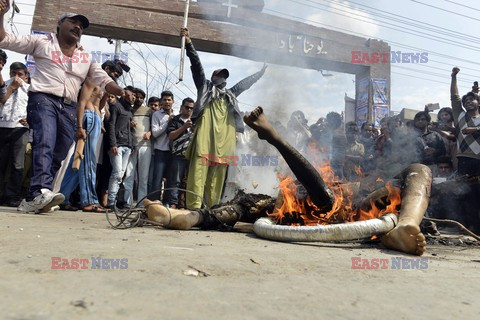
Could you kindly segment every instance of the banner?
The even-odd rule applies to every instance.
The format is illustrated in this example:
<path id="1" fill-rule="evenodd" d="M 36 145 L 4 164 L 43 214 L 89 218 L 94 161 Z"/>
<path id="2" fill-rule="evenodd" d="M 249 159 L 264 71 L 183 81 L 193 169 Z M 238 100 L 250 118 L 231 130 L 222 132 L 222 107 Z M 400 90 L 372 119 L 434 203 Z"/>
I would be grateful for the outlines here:
<path id="1" fill-rule="evenodd" d="M 374 123 L 375 127 L 380 127 L 380 122 L 383 118 L 388 117 L 389 113 L 389 110 L 388 105 L 377 105 L 373 107 Z"/>
<path id="2" fill-rule="evenodd" d="M 357 109 L 361 108 L 365 106 L 368 106 L 369 98 L 369 84 L 370 82 L 368 77 L 361 79 L 358 86 L 358 94 Z"/>
<path id="3" fill-rule="evenodd" d="M 373 104 L 376 105 L 388 105 L 389 102 L 387 88 L 387 80 L 383 79 L 372 79 L 373 93 Z"/>
<path id="4" fill-rule="evenodd" d="M 365 122 L 368 120 L 368 106 L 369 105 L 358 108 L 357 107 L 356 114 L 356 121 L 358 126 L 360 126 Z"/>

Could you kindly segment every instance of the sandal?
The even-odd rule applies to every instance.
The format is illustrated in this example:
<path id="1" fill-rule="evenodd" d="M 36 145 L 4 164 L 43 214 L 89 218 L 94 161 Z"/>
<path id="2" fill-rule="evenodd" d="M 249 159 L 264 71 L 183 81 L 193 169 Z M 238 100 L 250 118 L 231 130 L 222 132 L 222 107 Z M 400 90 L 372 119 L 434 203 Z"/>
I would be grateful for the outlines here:
<path id="1" fill-rule="evenodd" d="M 95 204 L 94 205 L 88 206 L 83 207 L 82 210 L 84 212 L 89 212 L 102 213 L 106 213 L 106 210 L 102 206 Z M 88 208 L 89 207 L 91 208 Z"/>
<path id="2" fill-rule="evenodd" d="M 78 208 L 73 206 L 69 204 L 63 205 L 62 203 L 60 206 L 60 210 L 67 211 L 76 211 L 80 210 Z"/>

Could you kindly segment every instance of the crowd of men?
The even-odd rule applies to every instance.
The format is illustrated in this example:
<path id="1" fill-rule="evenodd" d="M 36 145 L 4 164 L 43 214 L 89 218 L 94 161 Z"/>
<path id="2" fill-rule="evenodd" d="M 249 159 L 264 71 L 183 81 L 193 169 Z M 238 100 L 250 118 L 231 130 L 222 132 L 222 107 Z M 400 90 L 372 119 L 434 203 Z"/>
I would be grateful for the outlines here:
<path id="1" fill-rule="evenodd" d="M 108 61 L 100 65 L 92 61 L 92 57 L 79 42 L 83 32 L 90 25 L 87 17 L 73 13 L 64 13 L 59 17 L 56 34 L 18 36 L 7 33 L 3 27 L 3 17 L 9 9 L 9 1 L 0 0 L 0 48 L 31 55 L 35 58 L 36 68 L 31 77 L 24 63 L 16 62 L 10 65 L 10 79 L 6 83 L 0 77 L 1 121 L 2 135 L 0 165 L 2 187 L 1 202 L 24 212 L 47 212 L 57 207 L 73 211 L 104 212 L 110 208 L 131 206 L 137 201 L 140 207 L 143 198 L 161 199 L 165 205 L 174 208 L 187 206 L 191 209 L 199 208 L 206 203 L 210 206 L 219 203 L 226 174 L 225 164 L 219 161 L 218 166 L 206 167 L 202 160 L 205 154 L 221 160 L 234 153 L 236 144 L 236 133 L 244 130 L 236 97 L 260 79 L 267 66 L 228 89 L 225 84 L 230 72 L 226 69 L 217 69 L 208 80 L 187 29 L 182 29 L 180 36 L 186 39 L 186 52 L 191 62 L 194 81 L 198 91 L 197 102 L 189 97 L 183 98 L 179 114 L 173 115 L 174 94 L 168 90 L 162 92 L 160 97 L 147 97 L 143 90 L 130 86 L 123 88 L 118 86 L 117 79 L 129 68 L 119 61 Z M 186 195 L 178 192 L 188 169 L 189 173 L 186 186 L 190 191 Z M 0 51 L 0 68 L 7 64 L 7 55 Z"/>
<path id="2" fill-rule="evenodd" d="M 147 97 L 142 89 L 131 86 L 120 88 L 116 81 L 127 69 L 120 61 L 108 61 L 100 66 L 89 57 L 87 63 L 77 63 L 69 58 L 86 51 L 79 41 L 84 29 L 89 27 L 89 20 L 80 14 L 66 13 L 59 18 L 57 32 L 46 35 L 13 36 L 3 30 L 3 16 L 8 9 L 8 2 L 0 0 L 0 47 L 36 57 L 36 70 L 31 78 L 25 65 L 19 61 L 10 64 L 8 82 L 0 76 L 0 160 L 1 202 L 25 212 L 48 211 L 58 205 L 65 210 L 98 212 L 133 205 L 147 197 L 152 200 L 158 199 L 171 208 L 198 209 L 204 204 L 211 206 L 219 203 L 227 175 L 228 161 L 235 152 L 238 135 L 245 130 L 236 97 L 249 88 L 263 76 L 267 66 L 228 89 L 225 85 L 230 72 L 226 69 L 217 69 L 208 80 L 187 29 L 181 29 L 180 36 L 185 37 L 187 55 L 190 60 L 193 79 L 198 92 L 196 99 L 184 96 L 178 115 L 173 112 L 175 97 L 171 91 L 163 91 L 159 97 Z M 480 118 L 478 114 L 478 87 L 460 98 L 456 83 L 458 68 L 452 70 L 452 108 L 441 108 L 434 123 L 427 109 L 416 114 L 413 120 L 404 122 L 395 117 L 383 118 L 378 129 L 371 123 L 344 122 L 340 114 L 332 112 L 311 126 L 302 111 L 293 112 L 285 128 L 280 121 L 274 122 L 280 132 L 286 132 L 288 141 L 313 161 L 318 157 L 329 162 L 338 181 L 357 181 L 361 178 L 375 177 L 390 178 L 412 163 L 421 163 L 429 166 L 436 177 L 447 180 L 459 175 L 480 176 Z M 73 149 L 82 142 L 80 166 L 74 169 L 75 157 Z M 7 55 L 0 50 L 0 72 L 7 63 Z M 60 50 L 63 55 L 61 61 L 54 61 L 52 53 Z"/>
<path id="3" fill-rule="evenodd" d="M 480 177 L 480 127 L 478 87 L 472 87 L 472 91 L 460 98 L 455 80 L 459 69 L 455 67 L 452 72 L 452 82 L 451 91 L 452 107 L 445 107 L 439 110 L 434 121 L 427 107 L 415 115 L 413 120 L 402 121 L 398 116 L 386 117 L 381 120 L 378 128 L 371 122 L 364 122 L 360 125 L 353 121 L 344 123 L 341 115 L 335 112 L 328 113 L 326 118 L 321 118 L 314 124 L 309 126 L 306 118 L 302 111 L 293 112 L 285 130 L 290 143 L 308 155 L 324 154 L 323 160 L 328 160 L 338 180 L 355 181 L 370 176 L 385 178 L 391 178 L 411 163 L 421 163 L 429 166 L 438 181 L 450 180 L 461 176 Z"/>
<path id="4" fill-rule="evenodd" d="M 77 108 L 83 108 L 83 115 L 77 123 L 77 138 L 85 140 L 82 162 L 78 171 L 71 168 L 74 158 L 71 154 L 55 161 L 68 163 L 63 178 L 56 173 L 60 192 L 66 197 L 59 207 L 65 210 L 77 211 L 79 207 L 85 211 L 104 212 L 104 208 L 112 207 L 117 201 L 119 206 L 133 205 L 133 196 L 139 201 L 153 191 L 161 189 L 165 177 L 168 184 L 163 185 L 170 190 L 163 200 L 174 209 L 178 206 L 178 189 L 185 177 L 188 161 L 185 157 L 185 151 L 193 133 L 191 117 L 194 106 L 194 100 L 188 97 L 183 99 L 178 115 L 173 114 L 174 94 L 169 91 L 163 91 L 160 97 L 151 96 L 145 101 L 146 95 L 143 90 L 129 86 L 124 88 L 124 94 L 121 98 L 113 94 L 103 94 L 97 87 L 84 83 Z M 36 131 L 30 128 L 27 119 L 29 81 L 29 73 L 24 63 L 15 62 L 10 65 L 10 79 L 5 82 L 0 75 L 0 179 L 2 183 L 2 204 L 18 208 L 30 188 L 29 173 L 32 169 L 32 153 L 26 151 L 31 149 Z M 119 63 L 108 61 L 101 66 L 115 80 L 122 75 L 123 71 Z M 0 53 L 0 68 L 4 67 L 8 59 L 3 49 Z M 123 182 L 123 191 L 121 199 L 117 199 L 117 193 Z M 151 195 L 151 199 L 159 199 L 160 193 Z M 76 198 L 76 206 L 70 204 Z M 78 195 L 72 195 L 77 190 Z"/>
<path id="5" fill-rule="evenodd" d="M 415 115 L 414 120 L 402 121 L 397 117 L 387 117 L 382 119 L 378 128 L 371 122 L 364 122 L 360 125 L 353 121 L 344 123 L 341 114 L 334 112 L 327 114 L 326 118 L 320 118 L 315 124 L 308 126 L 307 121 L 302 111 L 295 111 L 288 122 L 286 130 L 289 142 L 297 148 L 306 152 L 314 160 L 318 152 L 324 156 L 319 158 L 329 162 L 338 181 L 357 181 L 362 178 L 372 175 L 383 178 L 392 178 L 395 173 L 412 163 L 421 163 L 430 167 L 435 177 L 450 179 L 454 177 L 457 171 L 457 155 L 455 129 L 452 109 L 447 107 L 440 110 L 437 116 L 437 121 L 432 121 L 428 110 L 419 112 Z"/>

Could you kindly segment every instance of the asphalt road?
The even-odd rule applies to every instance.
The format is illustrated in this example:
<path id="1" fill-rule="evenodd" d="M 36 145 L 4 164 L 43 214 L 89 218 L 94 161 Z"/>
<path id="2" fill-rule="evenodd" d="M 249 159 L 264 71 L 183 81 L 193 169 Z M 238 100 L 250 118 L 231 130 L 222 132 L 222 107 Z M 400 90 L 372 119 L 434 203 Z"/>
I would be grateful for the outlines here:
<path id="1" fill-rule="evenodd" d="M 426 255 L 420 258 L 385 249 L 379 244 L 341 243 L 308 243 L 294 244 L 273 242 L 259 239 L 252 234 L 250 225 L 239 225 L 239 232 L 175 231 L 155 227 L 115 230 L 109 227 L 104 215 L 89 213 L 56 212 L 45 215 L 18 214 L 14 209 L 2 207 L 0 211 L 0 318 L 7 319 L 238 319 L 480 319 L 480 246 L 428 246 Z M 368 266 L 376 269 L 351 268 Z"/>

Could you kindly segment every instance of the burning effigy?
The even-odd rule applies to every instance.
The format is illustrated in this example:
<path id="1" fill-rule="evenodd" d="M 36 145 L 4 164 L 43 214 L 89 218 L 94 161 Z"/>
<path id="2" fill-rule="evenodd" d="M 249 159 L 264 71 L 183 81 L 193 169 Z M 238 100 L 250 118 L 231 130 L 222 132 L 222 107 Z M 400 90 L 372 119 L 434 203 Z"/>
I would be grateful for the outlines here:
<path id="1" fill-rule="evenodd" d="M 280 195 L 275 199 L 267 196 L 239 195 L 231 202 L 208 209 L 188 210 L 168 209 L 159 202 L 145 200 L 146 211 L 149 219 L 167 228 L 185 230 L 194 227 L 211 230 L 229 228 L 239 221 L 255 221 L 254 230 L 257 235 L 264 238 L 283 241 L 322 241 L 358 239 L 382 234 L 382 241 L 386 247 L 411 254 L 422 255 L 425 251 L 425 238 L 420 230 L 420 223 L 428 206 L 432 177 L 430 169 L 426 166 L 419 164 L 410 165 L 401 174 L 396 182 L 388 183 L 383 187 L 376 190 L 360 201 L 355 201 L 356 186 L 351 184 L 335 184 L 328 180 L 328 174 L 323 174 L 327 179 L 299 152 L 285 141 L 269 123 L 260 106 L 250 113 L 244 116 L 245 123 L 258 133 L 259 138 L 266 140 L 278 150 L 299 183 L 295 183 L 292 177 L 286 178 L 282 181 Z M 302 200 L 297 197 L 299 187 L 305 191 Z M 276 225 L 284 221 L 291 225 Z"/>

